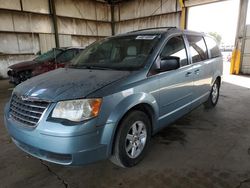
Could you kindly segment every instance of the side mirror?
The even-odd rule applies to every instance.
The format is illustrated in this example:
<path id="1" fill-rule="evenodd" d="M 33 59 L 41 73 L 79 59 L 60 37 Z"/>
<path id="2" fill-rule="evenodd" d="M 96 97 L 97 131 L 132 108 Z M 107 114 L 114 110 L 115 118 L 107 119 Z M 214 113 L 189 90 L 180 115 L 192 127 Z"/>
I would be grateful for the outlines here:
<path id="1" fill-rule="evenodd" d="M 173 56 L 169 56 L 167 57 L 162 57 L 160 63 L 160 67 L 159 71 L 162 72 L 166 71 L 175 70 L 179 68 L 180 68 L 180 58 L 178 57 Z"/>

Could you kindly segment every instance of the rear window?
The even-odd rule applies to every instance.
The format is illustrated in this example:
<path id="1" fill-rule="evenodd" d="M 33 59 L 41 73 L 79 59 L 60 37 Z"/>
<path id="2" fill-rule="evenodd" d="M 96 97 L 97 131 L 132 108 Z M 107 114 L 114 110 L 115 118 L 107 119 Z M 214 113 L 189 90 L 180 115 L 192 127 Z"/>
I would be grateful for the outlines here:
<path id="1" fill-rule="evenodd" d="M 189 36 L 188 34 L 187 38 L 189 43 L 190 52 L 192 57 L 192 63 L 196 63 L 208 59 L 208 54 L 206 45 L 204 40 L 202 36 Z"/>
<path id="2" fill-rule="evenodd" d="M 206 43 L 208 48 L 210 52 L 211 58 L 221 57 L 219 56 L 221 56 L 221 52 L 216 42 L 210 37 L 205 37 Z"/>

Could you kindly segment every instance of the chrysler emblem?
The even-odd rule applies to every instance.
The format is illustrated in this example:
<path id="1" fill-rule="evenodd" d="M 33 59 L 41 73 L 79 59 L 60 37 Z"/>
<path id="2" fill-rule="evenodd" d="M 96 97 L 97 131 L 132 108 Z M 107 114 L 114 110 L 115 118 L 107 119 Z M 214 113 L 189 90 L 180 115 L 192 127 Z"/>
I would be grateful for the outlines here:
<path id="1" fill-rule="evenodd" d="M 28 100 L 28 97 L 26 96 L 20 96 L 23 101 L 26 100 Z"/>

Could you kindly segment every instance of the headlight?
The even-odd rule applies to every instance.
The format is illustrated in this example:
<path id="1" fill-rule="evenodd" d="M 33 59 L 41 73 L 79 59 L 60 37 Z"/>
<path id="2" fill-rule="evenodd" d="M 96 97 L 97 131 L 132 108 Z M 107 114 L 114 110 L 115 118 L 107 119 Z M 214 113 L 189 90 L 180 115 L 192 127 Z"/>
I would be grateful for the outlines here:
<path id="1" fill-rule="evenodd" d="M 9 77 L 13 76 L 14 73 L 13 70 L 9 69 L 7 72 L 7 74 Z"/>
<path id="2" fill-rule="evenodd" d="M 79 99 L 81 100 L 76 100 L 62 101 L 58 102 L 56 106 L 53 111 L 52 116 L 54 118 L 66 119 L 72 121 L 79 122 L 81 121 L 90 119 L 94 117 L 98 116 L 99 113 L 102 100 L 103 99 Z"/>

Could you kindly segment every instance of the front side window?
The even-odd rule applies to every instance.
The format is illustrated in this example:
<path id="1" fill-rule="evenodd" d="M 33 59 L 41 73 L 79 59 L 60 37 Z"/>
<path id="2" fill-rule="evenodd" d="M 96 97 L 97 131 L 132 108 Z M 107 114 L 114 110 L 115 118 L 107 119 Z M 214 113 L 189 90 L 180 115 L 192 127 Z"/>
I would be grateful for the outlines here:
<path id="1" fill-rule="evenodd" d="M 60 54 L 64 51 L 60 49 L 54 49 L 56 48 L 52 49 L 49 51 L 45 53 L 44 53 L 36 58 L 34 60 L 38 62 L 41 62 L 50 61 L 54 59 Z"/>
<path id="2" fill-rule="evenodd" d="M 187 39 L 189 43 L 190 52 L 192 59 L 192 63 L 196 63 L 208 59 L 208 54 L 206 45 L 202 36 L 187 36 Z"/>
<path id="3" fill-rule="evenodd" d="M 80 68 L 87 68 L 85 67 L 94 68 L 105 68 L 121 70 L 136 70 L 143 67 L 145 64 L 147 59 L 152 52 L 160 36 L 158 35 L 133 35 L 129 36 L 123 36 L 105 39 L 97 42 L 93 44 L 88 47 L 78 56 L 72 60 L 71 67 Z"/>
<path id="4" fill-rule="evenodd" d="M 186 50 L 183 38 L 182 36 L 178 36 L 171 38 L 167 43 L 163 50 L 161 54 L 161 58 L 173 57 L 177 57 L 180 61 L 180 65 L 181 67 L 187 65 L 188 63 Z"/>

